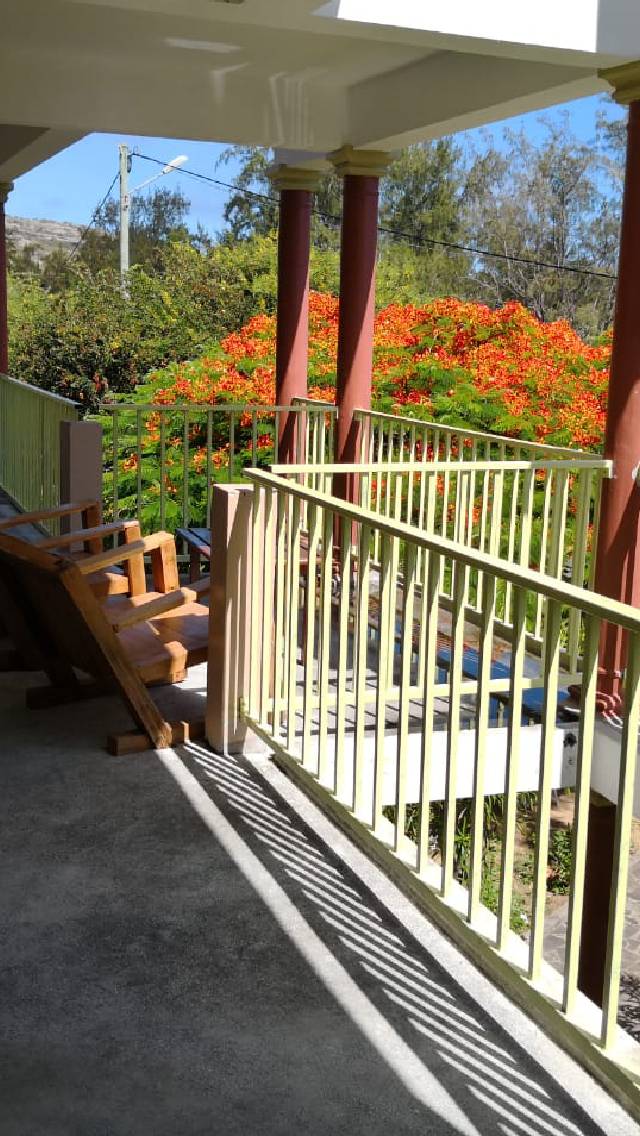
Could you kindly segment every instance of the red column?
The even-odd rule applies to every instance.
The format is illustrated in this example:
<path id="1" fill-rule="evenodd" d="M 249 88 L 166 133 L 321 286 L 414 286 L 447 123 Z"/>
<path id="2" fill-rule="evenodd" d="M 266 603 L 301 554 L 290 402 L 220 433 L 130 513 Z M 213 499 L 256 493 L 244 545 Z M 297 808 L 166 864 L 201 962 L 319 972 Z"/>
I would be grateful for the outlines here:
<path id="1" fill-rule="evenodd" d="M 0 183 L 0 374 L 7 374 L 9 369 L 8 346 L 8 296 L 7 263 L 6 230 L 5 223 L 5 205 L 8 195 L 12 188 L 12 183 Z"/>
<path id="2" fill-rule="evenodd" d="M 595 589 L 603 595 L 640 607 L 640 488 L 636 482 L 640 461 L 640 226 L 640 65 L 614 69 L 607 76 L 615 87 L 618 101 L 629 103 L 627 162 L 623 201 L 618 280 L 613 335 L 613 346 L 608 396 L 605 455 L 613 461 L 613 478 L 603 483 L 601 513 L 596 558 Z M 603 997 L 610 895 L 612 884 L 616 806 L 592 792 L 589 810 L 589 824 L 578 983 L 582 992 L 600 1005 Z M 599 658 L 600 710 L 619 710 L 626 645 L 618 627 L 604 623 L 601 634 Z"/>
<path id="3" fill-rule="evenodd" d="M 360 430 L 352 412 L 357 409 L 368 410 L 371 404 L 371 395 L 378 211 L 378 181 L 388 162 L 388 155 L 374 151 L 355 151 L 349 146 L 331 156 L 337 171 L 344 176 L 343 210 L 341 236 L 340 295 L 337 370 L 337 391 L 338 417 L 336 441 L 336 461 L 353 463 L 359 459 Z M 334 494 L 352 501 L 357 500 L 357 478 L 342 475 L 334 479 Z"/>
<path id="4" fill-rule="evenodd" d="M 623 206 L 618 280 L 608 401 L 605 455 L 613 461 L 613 478 L 604 482 L 596 564 L 596 590 L 605 595 L 640 607 L 640 545 L 638 541 L 638 522 L 640 514 L 640 488 L 636 480 L 640 469 L 640 100 L 629 105 L 627 161 Z M 602 670 L 599 685 L 601 690 L 616 699 L 620 692 L 621 676 L 625 660 L 623 639 L 617 626 L 606 624 L 601 641 L 600 663 Z"/>
<path id="5" fill-rule="evenodd" d="M 311 212 L 318 175 L 316 171 L 282 166 L 278 166 L 271 173 L 272 182 L 280 191 L 278 243 L 278 282 L 276 352 L 276 404 L 289 405 L 294 397 L 305 397 L 307 392 L 308 348 L 308 306 Z M 296 458 L 296 414 L 282 414 L 279 424 L 279 462 L 293 462 Z"/>

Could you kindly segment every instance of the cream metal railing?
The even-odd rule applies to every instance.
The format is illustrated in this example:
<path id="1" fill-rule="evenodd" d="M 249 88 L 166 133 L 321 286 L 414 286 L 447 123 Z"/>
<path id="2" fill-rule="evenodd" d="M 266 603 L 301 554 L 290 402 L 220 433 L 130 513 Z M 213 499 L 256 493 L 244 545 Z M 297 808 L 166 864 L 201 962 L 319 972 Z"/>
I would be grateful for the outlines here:
<path id="1" fill-rule="evenodd" d="M 333 476 L 346 473 L 358 474 L 360 505 L 381 517 L 400 521 L 463 546 L 561 579 L 567 577 L 577 586 L 591 586 L 595 561 L 591 554 L 596 539 L 602 478 L 610 476 L 611 462 L 587 454 L 576 460 L 565 459 L 445 461 L 384 461 L 374 464 L 275 465 L 271 471 L 281 476 L 294 477 L 304 486 L 330 494 Z M 542 643 L 543 607 L 541 595 L 531 596 L 526 622 L 529 650 Z M 496 621 L 507 629 L 514 623 L 513 590 L 508 580 L 497 590 Z M 482 570 L 469 571 L 466 592 L 467 617 L 482 615 Z M 579 622 L 574 612 L 569 619 L 566 647 L 572 670 L 577 668 L 579 655 Z M 444 601 L 453 602 L 453 564 L 443 559 L 439 591 Z M 381 536 L 375 530 L 372 539 L 372 563 L 380 564 Z M 418 553 L 418 572 L 423 557 Z"/>
<path id="2" fill-rule="evenodd" d="M 60 422 L 78 420 L 78 408 L 72 401 L 4 375 L 0 375 L 0 485 L 23 510 L 30 511 L 52 507 L 59 504 L 60 466 Z"/>
<path id="3" fill-rule="evenodd" d="M 254 484 L 251 683 L 246 719 L 282 762 L 496 978 L 594 1071 L 619 1085 L 619 1066 L 640 1077 L 640 1047 L 617 1027 L 621 961 L 640 711 L 640 612 L 546 574 L 362 508 L 276 475 L 254 470 L 245 475 Z M 590 790 L 605 744 L 608 769 L 618 768 L 616 834 L 603 1007 L 594 1006 L 578 990 Z M 565 965 L 560 974 L 546 961 L 544 941 L 552 790 L 569 784 L 576 791 Z M 599 721 L 596 711 L 599 633 L 603 619 L 623 628 L 628 641 L 624 712 L 619 732 Z M 525 940 L 511 929 L 519 793 L 535 792 L 532 883 L 526 904 L 529 931 Z M 483 902 L 487 882 L 485 798 L 499 793 L 503 803 L 494 911 Z M 532 597 L 543 604 L 541 653 L 533 657 L 527 650 L 527 617 Z M 580 671 L 570 673 L 561 647 L 573 618 L 581 646 Z M 460 804 L 466 801 L 470 825 L 467 862 L 460 859 L 457 831 Z M 467 592 L 473 575 L 480 578 L 479 622 L 468 622 Z M 498 594 L 510 586 L 513 624 L 507 629 L 497 618 Z M 448 564 L 452 572 L 451 600 L 442 596 L 441 581 Z M 571 686 L 574 704 L 567 722 L 562 709 Z M 436 842 L 436 805 L 442 822 Z"/>
<path id="4" fill-rule="evenodd" d="M 417 418 L 374 411 L 356 410 L 353 417 L 361 424 L 360 449 L 362 460 L 370 463 L 382 461 L 423 459 L 430 460 L 534 460 L 538 458 L 557 459 L 587 459 L 593 457 L 592 453 L 569 447 L 563 447 L 475 430 L 462 425 L 454 426 L 439 422 L 432 422 Z"/>
<path id="5" fill-rule="evenodd" d="M 331 458 L 333 451 L 333 425 L 337 407 L 300 400 L 292 406 L 246 404 L 154 403 L 147 404 L 102 402 L 98 421 L 103 422 L 104 450 L 104 504 L 106 517 L 135 516 L 147 528 L 175 529 L 179 525 L 210 525 L 212 487 L 215 482 L 242 482 L 245 468 L 278 460 L 278 441 L 280 426 L 285 416 L 295 416 L 296 455 L 302 463 L 311 459 L 319 464 Z"/>

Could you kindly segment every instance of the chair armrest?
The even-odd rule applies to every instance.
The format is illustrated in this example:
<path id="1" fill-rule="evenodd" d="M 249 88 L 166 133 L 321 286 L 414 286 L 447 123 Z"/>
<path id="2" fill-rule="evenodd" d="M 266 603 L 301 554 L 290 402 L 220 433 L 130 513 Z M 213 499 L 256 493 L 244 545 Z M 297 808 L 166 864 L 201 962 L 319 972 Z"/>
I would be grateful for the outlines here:
<path id="1" fill-rule="evenodd" d="M 143 604 L 132 607 L 120 614 L 114 616 L 110 621 L 114 631 L 118 632 L 126 628 L 151 619 L 190 603 L 198 602 L 200 596 L 208 592 L 210 584 L 208 579 L 203 579 L 193 586 L 180 588 L 176 590 L 157 597 Z"/>
<path id="2" fill-rule="evenodd" d="M 87 575 L 98 570 L 129 560 L 138 555 L 148 553 L 160 548 L 174 545 L 174 540 L 171 534 L 166 532 L 160 532 L 130 543 L 121 545 L 114 549 L 104 551 L 88 557 L 77 562 L 77 567 L 83 575 Z"/>
<path id="3" fill-rule="evenodd" d="M 139 527 L 137 521 L 123 520 L 86 529 L 82 529 L 52 537 L 48 537 L 36 542 L 36 546 L 42 549 L 55 549 L 76 543 L 85 543 L 91 540 L 100 539 L 109 535 L 125 532 L 129 529 Z"/>
<path id="4" fill-rule="evenodd" d="M 20 526 L 26 524 L 35 523 L 75 513 L 81 513 L 93 508 L 100 508 L 99 502 L 91 500 L 68 503 L 56 507 L 24 513 L 0 520 L 0 531 Z"/>

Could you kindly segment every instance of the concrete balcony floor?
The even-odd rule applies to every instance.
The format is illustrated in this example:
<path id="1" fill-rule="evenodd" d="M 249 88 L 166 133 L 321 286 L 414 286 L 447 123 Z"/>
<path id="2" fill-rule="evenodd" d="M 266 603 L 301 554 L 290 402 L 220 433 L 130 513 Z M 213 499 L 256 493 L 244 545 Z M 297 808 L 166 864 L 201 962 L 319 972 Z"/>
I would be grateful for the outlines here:
<path id="1" fill-rule="evenodd" d="M 438 1134 L 631 1136 L 640 1129 L 601 1089 L 491 985 L 264 757 L 247 760 L 215 757 L 203 744 L 123 758 L 110 758 L 102 748 L 107 731 L 128 724 L 117 702 L 107 699 L 38 712 L 23 708 L 24 687 L 34 676 L 0 675 L 1 946 L 0 1129 L 1 1136 L 184 1136 L 250 1134 Z M 190 692 L 169 691 L 172 698 L 202 698 L 204 675 L 194 671 Z"/>

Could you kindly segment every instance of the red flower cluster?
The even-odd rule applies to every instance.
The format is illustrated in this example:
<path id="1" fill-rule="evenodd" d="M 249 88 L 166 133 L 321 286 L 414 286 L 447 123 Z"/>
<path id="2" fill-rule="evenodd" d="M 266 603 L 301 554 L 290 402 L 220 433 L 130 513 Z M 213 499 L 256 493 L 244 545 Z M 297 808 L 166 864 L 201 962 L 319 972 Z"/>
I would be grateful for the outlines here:
<path id="1" fill-rule="evenodd" d="M 596 449 L 602 441 L 605 417 L 610 341 L 594 346 L 586 345 L 566 321 L 544 325 L 518 303 L 509 303 L 498 309 L 446 297 L 423 306 L 391 305 L 377 314 L 374 333 L 373 404 L 381 409 L 464 422 L 468 426 L 553 443 Z M 275 400 L 275 316 L 257 315 L 221 342 L 218 353 L 167 369 L 152 375 L 142 397 L 169 405 L 176 402 L 273 404 Z M 333 401 L 338 337 L 338 300 L 330 295 L 311 292 L 309 308 L 309 396 Z"/>

